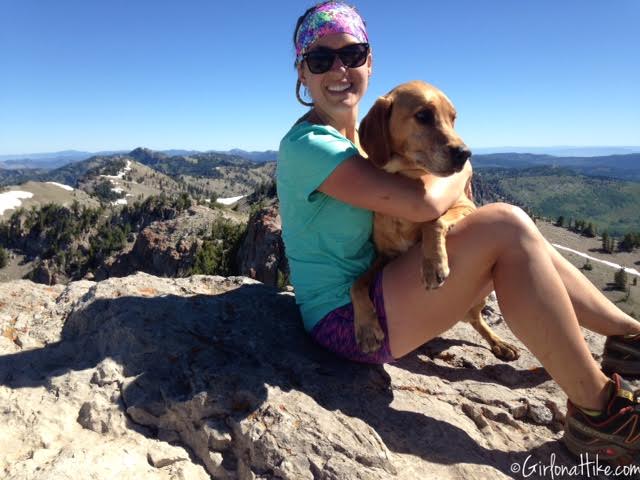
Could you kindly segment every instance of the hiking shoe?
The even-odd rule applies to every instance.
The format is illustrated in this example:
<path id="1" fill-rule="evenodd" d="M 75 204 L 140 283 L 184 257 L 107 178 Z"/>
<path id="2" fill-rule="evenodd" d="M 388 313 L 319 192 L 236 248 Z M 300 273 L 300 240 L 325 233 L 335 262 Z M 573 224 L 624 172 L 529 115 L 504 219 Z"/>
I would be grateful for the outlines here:
<path id="1" fill-rule="evenodd" d="M 569 401 L 567 403 L 567 413 L 563 440 L 568 449 L 576 456 L 587 453 L 600 456 L 598 457 L 615 465 L 626 465 L 636 462 L 640 459 L 640 405 L 629 383 L 614 373 L 610 387 L 611 391 L 611 397 L 604 410 L 597 416 L 590 415 Z"/>
<path id="2" fill-rule="evenodd" d="M 635 335 L 621 336 L 608 336 L 603 351 L 602 370 L 607 373 L 611 373 L 616 372 L 623 375 L 634 376 L 640 376 L 640 334 Z"/>

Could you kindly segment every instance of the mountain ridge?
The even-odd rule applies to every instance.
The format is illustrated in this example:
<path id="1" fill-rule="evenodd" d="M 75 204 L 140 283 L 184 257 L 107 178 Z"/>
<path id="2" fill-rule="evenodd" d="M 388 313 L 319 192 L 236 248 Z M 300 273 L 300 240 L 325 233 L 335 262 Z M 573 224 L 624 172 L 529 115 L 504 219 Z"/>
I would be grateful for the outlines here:
<path id="1" fill-rule="evenodd" d="M 640 153 L 640 146 L 592 146 L 588 147 L 568 146 L 534 147 L 508 147 L 485 147 L 471 148 L 475 155 L 484 155 L 504 153 L 514 154 L 525 153 L 543 155 L 549 155 L 557 157 L 597 157 Z M 94 152 L 83 151 L 70 149 L 56 152 L 25 153 L 15 154 L 0 154 L 0 168 L 10 169 L 23 168 L 32 165 L 36 167 L 60 166 L 65 162 L 72 162 L 84 160 L 94 156 L 104 156 L 118 154 L 128 154 L 129 150 L 109 150 Z M 277 157 L 277 150 L 247 150 L 236 147 L 228 150 L 213 149 L 209 150 L 179 149 L 153 150 L 171 156 L 186 156 L 207 153 L 216 153 L 239 156 L 259 162 L 275 161 Z"/>

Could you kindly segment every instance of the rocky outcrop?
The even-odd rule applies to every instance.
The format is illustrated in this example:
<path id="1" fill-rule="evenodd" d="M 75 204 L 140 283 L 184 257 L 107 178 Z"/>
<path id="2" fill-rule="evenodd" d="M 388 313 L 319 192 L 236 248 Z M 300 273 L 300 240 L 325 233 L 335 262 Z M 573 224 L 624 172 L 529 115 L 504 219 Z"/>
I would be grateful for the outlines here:
<path id="1" fill-rule="evenodd" d="M 69 280 L 64 273 L 59 267 L 53 259 L 45 259 L 39 261 L 33 270 L 30 275 L 30 279 L 35 282 L 47 285 L 52 285 L 58 283 L 64 283 Z"/>
<path id="2" fill-rule="evenodd" d="M 95 273 L 95 278 L 99 280 L 114 276 L 125 276 L 138 271 L 143 271 L 154 275 L 166 277 L 181 277 L 189 274 L 194 264 L 196 251 L 202 243 L 204 237 L 210 234 L 212 224 L 222 218 L 234 222 L 241 222 L 243 218 L 234 212 L 222 209 L 212 209 L 206 206 L 194 205 L 185 211 L 168 219 L 153 222 L 141 230 L 130 248 L 107 260 Z"/>
<path id="3" fill-rule="evenodd" d="M 281 236 L 281 220 L 277 205 L 270 205 L 256 212 L 249 221 L 246 234 L 238 250 L 236 261 L 239 274 L 258 280 L 265 284 L 272 286 L 278 286 L 278 273 L 287 278 L 289 270 L 284 250 L 284 246 Z"/>
<path id="4" fill-rule="evenodd" d="M 559 441 L 566 398 L 533 357 L 523 349 L 520 359 L 509 364 L 496 360 L 471 326 L 461 323 L 442 336 L 395 363 L 383 366 L 358 365 L 340 360 L 315 346 L 301 327 L 293 295 L 240 276 L 228 278 L 200 276 L 170 280 L 141 273 L 95 283 L 87 280 L 49 287 L 23 280 L 0 285 L 0 477 L 11 480 L 68 478 L 121 479 L 404 479 L 488 479 L 521 478 L 513 465 L 551 464 L 576 466 Z M 519 344 L 504 324 L 495 302 L 489 302 L 488 321 L 505 340 Z M 602 351 L 602 337 L 584 332 L 594 353 Z"/>

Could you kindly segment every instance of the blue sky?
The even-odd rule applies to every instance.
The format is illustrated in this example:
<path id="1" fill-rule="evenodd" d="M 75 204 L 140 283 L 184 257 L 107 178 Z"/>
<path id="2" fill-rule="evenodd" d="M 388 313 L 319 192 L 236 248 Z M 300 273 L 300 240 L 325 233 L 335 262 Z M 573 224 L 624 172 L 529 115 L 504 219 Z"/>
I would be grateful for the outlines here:
<path id="1" fill-rule="evenodd" d="M 295 102 L 292 35 L 297 17 L 314 2 L 296 1 L 126 0 L 0 0 L 0 154 L 27 153 L 72 149 L 92 151 L 146 147 L 160 150 L 172 148 L 205 150 L 237 147 L 252 150 L 276 149 L 280 138 L 305 110 Z M 458 131 L 472 148 L 506 146 L 613 145 L 640 145 L 640 39 L 640 2 L 636 0 L 474 0 L 436 2 L 427 0 L 363 1 L 355 2 L 367 23 L 374 54 L 374 71 L 369 90 L 361 105 L 361 117 L 377 97 L 401 82 L 420 78 L 442 88 L 458 107 Z"/>

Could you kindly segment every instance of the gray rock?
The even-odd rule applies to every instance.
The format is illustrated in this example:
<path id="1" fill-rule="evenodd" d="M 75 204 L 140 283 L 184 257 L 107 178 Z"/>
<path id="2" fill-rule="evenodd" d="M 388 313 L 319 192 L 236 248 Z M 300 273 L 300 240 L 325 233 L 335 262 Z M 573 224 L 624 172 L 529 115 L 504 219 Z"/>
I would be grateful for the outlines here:
<path id="1" fill-rule="evenodd" d="M 245 277 L 196 276 L 171 280 L 141 273 L 96 283 L 87 280 L 49 287 L 25 281 L 0 284 L 0 457 L 0 471 L 6 479 L 76 478 L 80 471 L 86 478 L 239 479 L 400 479 L 430 478 L 459 479 L 515 478 L 510 468 L 514 462 L 549 463 L 553 452 L 556 465 L 576 465 L 559 441 L 566 398 L 533 357 L 520 344 L 522 356 L 510 365 L 496 360 L 475 330 L 462 323 L 397 362 L 382 367 L 343 362 L 314 345 L 302 328 L 294 296 Z M 487 313 L 497 332 L 508 341 L 517 344 L 493 302 Z M 603 338 L 585 331 L 592 352 L 601 352 Z"/>
<path id="2" fill-rule="evenodd" d="M 258 280 L 267 285 L 278 286 L 278 274 L 288 276 L 289 272 L 287 259 L 285 255 L 284 244 L 281 237 L 281 220 L 277 205 L 272 205 L 257 211 L 249 220 L 246 234 L 239 247 L 236 257 L 237 271 L 241 274 Z"/>
<path id="3" fill-rule="evenodd" d="M 542 425 L 546 425 L 550 424 L 553 420 L 553 414 L 546 406 L 538 404 L 534 404 L 529 406 L 528 415 L 529 418 L 536 423 Z"/>
<path id="4" fill-rule="evenodd" d="M 31 273 L 31 279 L 35 282 L 47 285 L 52 285 L 58 283 L 62 283 L 67 280 L 63 271 L 61 270 L 53 259 L 45 259 L 38 262 L 36 268 Z"/>

